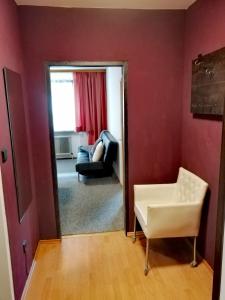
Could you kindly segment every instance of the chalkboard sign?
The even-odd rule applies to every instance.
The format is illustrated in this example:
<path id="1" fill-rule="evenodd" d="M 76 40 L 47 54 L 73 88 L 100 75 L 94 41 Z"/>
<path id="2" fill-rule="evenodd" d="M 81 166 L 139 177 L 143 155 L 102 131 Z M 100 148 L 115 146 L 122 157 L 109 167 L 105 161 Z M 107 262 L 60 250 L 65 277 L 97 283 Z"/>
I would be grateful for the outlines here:
<path id="1" fill-rule="evenodd" d="M 224 102 L 225 94 L 225 48 L 216 51 L 209 54 L 203 56 L 199 55 L 192 63 L 192 85 L 191 108 L 191 112 L 195 114 L 222 115 L 223 115 Z"/>

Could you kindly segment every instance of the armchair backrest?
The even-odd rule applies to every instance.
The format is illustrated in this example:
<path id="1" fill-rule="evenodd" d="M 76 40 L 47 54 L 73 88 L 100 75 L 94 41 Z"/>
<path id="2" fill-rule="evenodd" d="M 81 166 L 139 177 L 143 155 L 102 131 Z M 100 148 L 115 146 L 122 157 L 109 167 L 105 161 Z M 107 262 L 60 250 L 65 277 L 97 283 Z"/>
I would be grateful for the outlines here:
<path id="1" fill-rule="evenodd" d="M 185 169 L 181 167 L 180 166 L 177 182 L 177 187 L 178 197 L 179 201 L 184 202 L 188 202 L 203 203 L 204 198 L 208 187 L 208 185 L 206 182 L 196 175 Z"/>

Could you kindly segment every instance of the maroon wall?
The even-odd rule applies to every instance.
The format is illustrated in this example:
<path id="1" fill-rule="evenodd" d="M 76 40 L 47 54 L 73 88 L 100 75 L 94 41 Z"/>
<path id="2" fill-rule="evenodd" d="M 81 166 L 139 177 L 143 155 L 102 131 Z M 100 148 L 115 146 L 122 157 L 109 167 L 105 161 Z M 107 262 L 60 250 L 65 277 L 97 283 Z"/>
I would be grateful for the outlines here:
<path id="1" fill-rule="evenodd" d="M 199 245 L 201 252 L 208 262 L 213 266 L 214 256 L 214 249 L 216 225 L 216 215 L 218 191 L 219 174 L 222 122 L 218 119 L 213 119 L 194 117 L 190 112 L 191 86 L 191 61 L 198 56 L 199 53 L 205 54 L 225 46 L 225 17 L 224 19 L 225 3 L 223 0 L 200 0 L 189 9 L 186 15 L 185 52 L 184 79 L 184 85 L 182 125 L 182 165 L 199 175 L 209 183 L 210 189 L 210 196 L 207 200 L 204 211 Z"/>
<path id="2" fill-rule="evenodd" d="M 200 249 L 206 259 L 213 265 L 218 184 L 221 135 L 221 121 L 214 119 L 194 118 L 190 112 L 191 62 L 199 53 L 206 53 L 224 46 L 225 40 L 225 20 L 223 16 L 225 5 L 223 0 L 200 0 L 187 11 L 184 32 L 184 12 L 180 11 L 97 10 L 91 9 L 72 9 L 29 7 L 19 7 L 24 52 L 21 51 L 20 35 L 17 16 L 17 8 L 12 0 L 3 0 L 1 4 L 0 17 L 0 68 L 4 66 L 23 74 L 23 57 L 26 64 L 26 73 L 28 97 L 25 102 L 29 138 L 32 178 L 33 200 L 20 225 L 18 219 L 13 175 L 12 160 L 3 81 L 3 76 L 0 77 L 0 148 L 5 147 L 9 148 L 9 161 L 5 164 L 1 165 L 10 241 L 16 297 L 19 298 L 26 278 L 24 258 L 21 244 L 23 239 L 28 240 L 28 265 L 30 266 L 39 236 L 37 209 L 39 213 L 40 233 L 42 238 L 56 237 L 56 228 L 52 187 L 46 89 L 44 73 L 44 61 L 78 60 L 83 61 L 128 60 L 128 102 L 129 198 L 129 222 L 132 226 L 133 188 L 134 183 L 175 181 L 180 163 L 209 182 L 211 194 L 205 207 L 200 239 Z M 183 106 L 182 105 L 182 83 L 184 73 Z M 185 35 L 185 44 L 182 43 Z"/>
<path id="3" fill-rule="evenodd" d="M 183 61 L 183 45 L 184 11 L 159 11 L 76 9 L 29 7 L 19 7 L 21 25 L 25 54 L 29 100 L 30 123 L 32 134 L 32 148 L 34 159 L 36 194 L 39 204 L 41 237 L 55 237 L 56 233 L 51 172 L 47 103 L 44 70 L 44 61 L 113 61 L 124 60 L 128 61 L 128 116 L 129 186 L 130 226 L 133 220 L 133 183 L 175 181 L 180 163 L 180 138 Z"/>
<path id="4" fill-rule="evenodd" d="M 14 284 L 16 299 L 19 299 L 26 279 L 25 261 L 22 246 L 22 240 L 28 240 L 27 251 L 28 268 L 30 267 L 37 243 L 39 237 L 38 224 L 35 201 L 33 200 L 24 217 L 20 225 L 18 218 L 17 206 L 14 179 L 11 148 L 6 105 L 2 68 L 6 67 L 22 74 L 23 72 L 22 55 L 18 22 L 17 8 L 13 0 L 1 0 L 0 19 L 0 67 L 1 71 L 0 76 L 0 149 L 7 148 L 9 152 L 9 157 L 7 162 L 1 165 L 3 181 L 3 186 L 6 210 L 7 219 L 10 243 L 10 247 L 12 264 Z M 24 142 L 24 136 L 21 136 L 21 142 Z"/>

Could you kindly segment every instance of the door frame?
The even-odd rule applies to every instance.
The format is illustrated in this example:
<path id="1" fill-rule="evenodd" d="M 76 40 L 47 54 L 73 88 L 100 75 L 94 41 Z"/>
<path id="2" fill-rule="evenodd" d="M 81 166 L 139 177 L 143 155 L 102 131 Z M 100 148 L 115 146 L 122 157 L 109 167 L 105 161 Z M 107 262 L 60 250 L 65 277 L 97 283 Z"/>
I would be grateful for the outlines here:
<path id="1" fill-rule="evenodd" d="M 127 84 L 128 62 L 122 60 L 120 61 L 49 61 L 45 62 L 45 79 L 47 91 L 48 118 L 49 138 L 50 142 L 51 162 L 53 189 L 55 214 L 57 234 L 57 238 L 61 238 L 60 212 L 59 211 L 58 186 L 57 177 L 56 158 L 55 154 L 54 133 L 53 121 L 52 104 L 51 96 L 50 75 L 50 67 L 57 66 L 65 66 L 88 67 L 122 67 L 123 77 L 123 88 L 122 111 L 123 124 L 122 128 L 123 144 L 123 193 L 124 215 L 124 229 L 126 236 L 128 231 L 129 225 L 129 213 L 128 192 L 129 194 L 128 185 L 128 113 L 127 88 Z"/>
<path id="2" fill-rule="evenodd" d="M 219 182 L 218 203 L 217 205 L 216 234 L 215 248 L 214 263 L 213 287 L 212 300 L 220 300 L 221 283 L 222 269 L 223 251 L 223 247 L 225 247 L 224 233 L 225 217 L 225 100 L 224 102 L 224 113 L 222 119 L 223 123 L 222 124 L 222 143 L 221 147 L 220 168 Z"/>

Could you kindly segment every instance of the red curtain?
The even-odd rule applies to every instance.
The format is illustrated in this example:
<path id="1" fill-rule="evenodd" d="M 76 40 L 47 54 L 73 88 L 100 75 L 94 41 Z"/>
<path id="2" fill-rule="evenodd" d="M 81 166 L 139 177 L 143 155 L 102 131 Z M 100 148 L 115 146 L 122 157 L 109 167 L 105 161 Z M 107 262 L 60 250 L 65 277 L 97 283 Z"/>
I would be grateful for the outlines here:
<path id="1" fill-rule="evenodd" d="M 106 81 L 105 72 L 73 72 L 74 79 L 75 93 L 76 120 L 76 132 L 84 131 L 88 132 L 88 140 L 89 144 L 94 144 L 99 135 L 102 130 L 107 129 L 107 121 L 106 98 Z"/>

